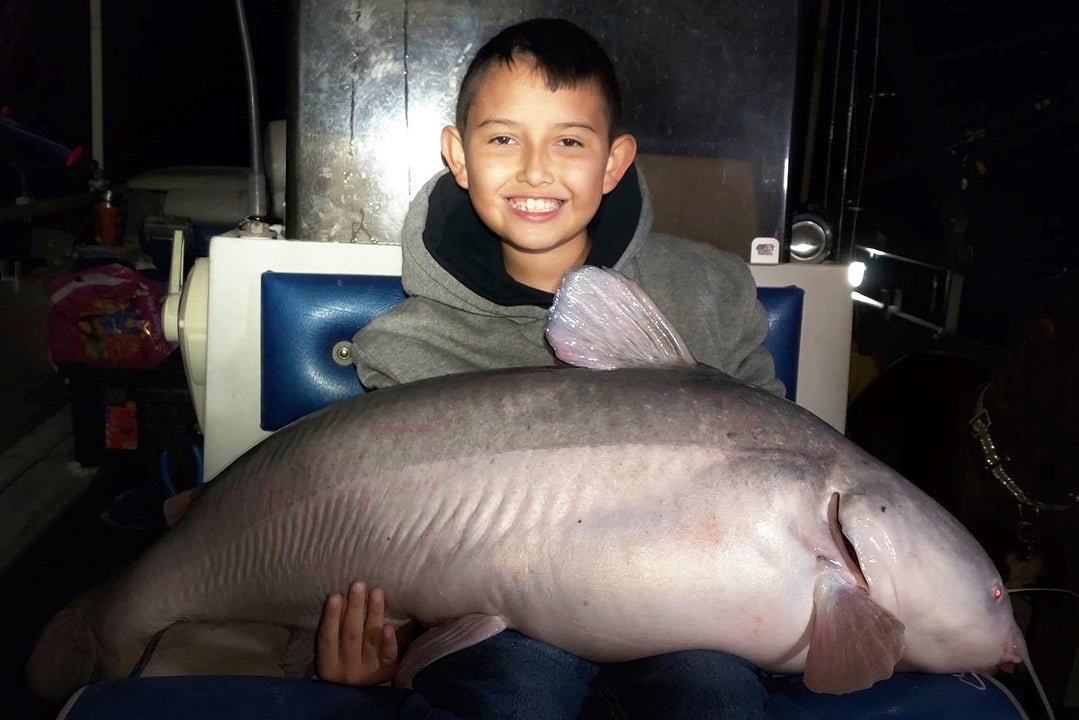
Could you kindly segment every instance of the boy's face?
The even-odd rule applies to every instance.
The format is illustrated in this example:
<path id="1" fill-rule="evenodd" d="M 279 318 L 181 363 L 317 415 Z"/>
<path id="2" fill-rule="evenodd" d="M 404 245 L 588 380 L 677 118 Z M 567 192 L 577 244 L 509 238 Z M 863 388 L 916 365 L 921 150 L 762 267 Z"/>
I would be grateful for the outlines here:
<path id="1" fill-rule="evenodd" d="M 588 249 L 587 226 L 594 216 L 604 195 L 615 187 L 635 157 L 635 140 L 626 134 L 610 142 L 604 100 L 597 86 L 591 82 L 551 92 L 544 77 L 529 58 L 519 58 L 510 69 L 501 64 L 490 68 L 469 111 L 463 135 L 454 127 L 443 131 L 443 154 L 459 185 L 469 191 L 471 202 L 483 222 L 501 238 L 507 260 L 541 263 L 560 257 L 565 268 L 583 261 Z"/>

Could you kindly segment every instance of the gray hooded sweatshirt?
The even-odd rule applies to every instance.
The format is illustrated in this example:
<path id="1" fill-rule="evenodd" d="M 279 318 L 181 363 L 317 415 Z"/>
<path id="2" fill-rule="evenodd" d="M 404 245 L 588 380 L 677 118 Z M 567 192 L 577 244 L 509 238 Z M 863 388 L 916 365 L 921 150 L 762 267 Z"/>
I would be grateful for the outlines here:
<path id="1" fill-rule="evenodd" d="M 361 382 L 370 389 L 437 376 L 486 369 L 557 365 L 557 361 L 543 334 L 552 295 L 514 282 L 505 271 L 497 238 L 481 223 L 464 192 L 444 170 L 428 181 L 411 203 L 405 219 L 402 237 L 404 302 L 373 321 L 354 336 L 354 357 Z M 708 245 L 652 231 L 650 198 L 644 178 L 632 167 L 616 189 L 605 197 L 589 230 L 593 248 L 587 263 L 612 268 L 639 283 L 681 335 L 696 360 L 782 396 L 784 386 L 775 376 L 773 358 L 762 344 L 767 332 L 767 315 L 757 299 L 755 283 L 743 259 Z"/>

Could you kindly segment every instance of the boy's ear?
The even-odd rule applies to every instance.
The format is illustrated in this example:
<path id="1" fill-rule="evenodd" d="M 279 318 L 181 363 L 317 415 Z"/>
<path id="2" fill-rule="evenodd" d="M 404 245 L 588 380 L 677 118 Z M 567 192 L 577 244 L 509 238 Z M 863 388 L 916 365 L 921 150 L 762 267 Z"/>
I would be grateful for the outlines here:
<path id="1" fill-rule="evenodd" d="M 443 158 L 459 186 L 463 189 L 468 189 L 468 178 L 463 141 L 460 131 L 455 126 L 445 126 L 441 134 L 441 150 Z"/>
<path id="2" fill-rule="evenodd" d="M 616 187 L 628 169 L 635 159 L 637 152 L 637 144 L 634 136 L 629 134 L 623 134 L 616 137 L 611 144 L 604 177 L 603 188 L 603 194 L 609 193 Z"/>

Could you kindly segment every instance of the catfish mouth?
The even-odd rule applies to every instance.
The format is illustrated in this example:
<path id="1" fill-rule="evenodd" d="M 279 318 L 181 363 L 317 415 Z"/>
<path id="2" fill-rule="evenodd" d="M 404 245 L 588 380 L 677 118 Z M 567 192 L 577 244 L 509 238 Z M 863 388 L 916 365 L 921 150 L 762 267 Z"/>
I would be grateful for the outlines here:
<path id="1" fill-rule="evenodd" d="M 858 586 L 867 593 L 869 593 L 869 584 L 861 567 L 856 550 L 851 542 L 843 532 L 842 525 L 839 516 L 840 493 L 833 492 L 829 501 L 828 512 L 828 521 L 830 534 L 844 564 L 854 577 Z"/>

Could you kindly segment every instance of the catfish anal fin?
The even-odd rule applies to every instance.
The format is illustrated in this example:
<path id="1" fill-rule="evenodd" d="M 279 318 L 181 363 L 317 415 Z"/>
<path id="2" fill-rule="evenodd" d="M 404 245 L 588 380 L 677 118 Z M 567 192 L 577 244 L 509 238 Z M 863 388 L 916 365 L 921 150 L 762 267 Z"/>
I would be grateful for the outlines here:
<path id="1" fill-rule="evenodd" d="M 314 675 L 315 642 L 315 634 L 308 629 L 298 628 L 291 628 L 289 637 L 280 664 L 282 670 L 287 677 L 310 677 Z"/>
<path id="2" fill-rule="evenodd" d="M 416 674 L 426 666 L 451 653 L 474 645 L 495 635 L 508 627 L 502 617 L 480 614 L 469 614 L 429 630 L 421 635 L 410 644 L 399 665 L 394 684 L 403 688 L 411 688 L 412 681 Z"/>
<path id="3" fill-rule="evenodd" d="M 873 601 L 865 590 L 847 583 L 835 572 L 826 572 L 819 577 L 814 590 L 814 618 L 803 679 L 807 688 L 818 693 L 841 694 L 870 687 L 877 681 L 890 677 L 904 650 L 904 626 L 896 617 Z"/>

